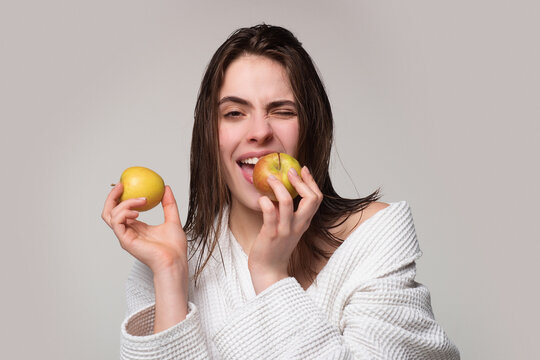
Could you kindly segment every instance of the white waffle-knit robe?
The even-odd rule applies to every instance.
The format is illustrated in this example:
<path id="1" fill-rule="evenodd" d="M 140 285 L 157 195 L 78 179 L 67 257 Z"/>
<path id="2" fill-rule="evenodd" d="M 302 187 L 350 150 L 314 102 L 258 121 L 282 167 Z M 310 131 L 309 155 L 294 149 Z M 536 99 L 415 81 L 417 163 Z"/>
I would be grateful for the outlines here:
<path id="1" fill-rule="evenodd" d="M 408 202 L 394 202 L 359 225 L 333 254 L 312 285 L 305 291 L 293 277 L 279 281 L 259 294 L 255 294 L 247 264 L 247 257 L 227 227 L 219 239 L 222 261 L 217 248 L 214 258 L 203 271 L 196 288 L 190 283 L 188 315 L 185 320 L 160 333 L 152 334 L 155 302 L 151 271 L 140 262 L 136 262 L 127 283 L 128 315 L 122 325 L 121 354 L 123 359 L 413 359 L 459 359 L 459 352 L 434 319 L 428 289 L 415 281 L 415 262 L 421 255 L 416 236 L 412 215 Z"/>

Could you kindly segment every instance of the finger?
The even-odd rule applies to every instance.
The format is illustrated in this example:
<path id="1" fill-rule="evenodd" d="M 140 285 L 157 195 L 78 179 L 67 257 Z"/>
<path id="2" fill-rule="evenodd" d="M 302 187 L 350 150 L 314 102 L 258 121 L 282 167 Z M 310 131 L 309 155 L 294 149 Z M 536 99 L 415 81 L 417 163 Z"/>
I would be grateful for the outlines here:
<path id="1" fill-rule="evenodd" d="M 301 172 L 303 181 L 302 180 L 303 185 L 299 184 L 299 188 L 296 189 L 302 197 L 296 212 L 296 218 L 299 223 L 309 223 L 314 215 L 317 211 L 323 198 L 322 192 L 319 189 L 314 179 L 307 168 L 308 167 L 304 167 Z"/>
<path id="2" fill-rule="evenodd" d="M 181 227 L 181 223 L 178 210 L 177 204 L 170 186 L 167 185 L 165 188 L 165 192 L 162 199 L 162 205 L 164 213 L 165 222 L 169 222 L 177 224 Z"/>
<path id="3" fill-rule="evenodd" d="M 279 211 L 279 230 L 287 231 L 290 227 L 291 222 L 294 210 L 293 200 L 289 192 L 285 187 L 282 182 L 273 176 L 270 176 L 267 181 L 269 185 L 272 189 L 276 198 L 277 198 Z"/>
<path id="4" fill-rule="evenodd" d="M 109 226 L 112 227 L 112 219 L 118 215 L 120 213 L 126 210 L 137 210 L 136 208 L 145 204 L 146 204 L 146 198 L 138 198 L 136 199 L 130 199 L 122 201 L 121 203 L 114 207 L 109 215 Z"/>
<path id="5" fill-rule="evenodd" d="M 122 243 L 124 239 L 126 231 L 126 226 L 128 221 L 136 218 L 139 216 L 139 212 L 135 210 L 125 208 L 120 211 L 118 211 L 112 216 L 111 221 L 111 226 L 113 231 L 120 241 Z"/>
<path id="6" fill-rule="evenodd" d="M 119 199 L 123 192 L 123 184 L 119 182 L 113 188 L 109 193 L 106 199 L 102 213 L 102 218 L 110 227 L 110 223 L 111 213 L 115 206 L 116 207 L 119 202 Z"/>
<path id="7" fill-rule="evenodd" d="M 307 185 L 296 171 L 294 168 L 291 168 L 288 173 L 288 178 L 291 183 L 295 188 L 299 195 L 303 198 L 310 198 L 308 199 L 315 198 L 316 200 L 316 195 L 311 188 Z"/>
<path id="8" fill-rule="evenodd" d="M 261 230 L 266 235 L 272 238 L 276 236 L 277 232 L 278 216 L 278 212 L 273 202 L 266 196 L 261 196 L 258 201 L 260 207 L 263 213 L 263 226 Z"/>
<path id="9" fill-rule="evenodd" d="M 127 208 L 125 213 L 119 216 L 123 217 L 124 221 L 122 224 L 114 226 L 113 230 L 118 239 L 120 244 L 122 248 L 133 254 L 134 245 L 138 243 L 136 240 L 140 235 L 141 229 L 145 224 L 135 219 L 139 216 L 139 212 L 132 210 L 127 210 Z"/>
<path id="10" fill-rule="evenodd" d="M 315 180 L 306 166 L 304 166 L 301 171 L 301 175 L 303 180 L 317 196 L 317 197 L 320 203 L 323 199 L 323 195 L 318 186 Z"/>
<path id="11" fill-rule="evenodd" d="M 143 197 L 141 198 L 128 199 L 121 202 L 116 207 L 112 209 L 111 214 L 111 218 L 115 216 L 116 214 L 125 210 L 125 209 L 136 210 L 138 210 L 135 208 L 142 206 L 146 203 L 147 199 Z"/>

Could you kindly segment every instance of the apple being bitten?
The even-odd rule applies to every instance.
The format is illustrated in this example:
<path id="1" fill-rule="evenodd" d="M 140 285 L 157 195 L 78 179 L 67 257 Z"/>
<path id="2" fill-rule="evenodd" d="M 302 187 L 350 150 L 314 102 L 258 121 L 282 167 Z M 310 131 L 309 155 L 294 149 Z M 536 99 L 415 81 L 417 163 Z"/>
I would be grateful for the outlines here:
<path id="1" fill-rule="evenodd" d="M 290 182 L 288 176 L 288 171 L 293 167 L 300 176 L 301 168 L 297 160 L 293 157 L 285 153 L 271 153 L 259 159 L 253 170 L 253 183 L 260 193 L 269 197 L 273 201 L 277 201 L 277 199 L 267 180 L 271 174 L 281 181 L 292 197 L 294 199 L 298 194 L 294 187 Z"/>

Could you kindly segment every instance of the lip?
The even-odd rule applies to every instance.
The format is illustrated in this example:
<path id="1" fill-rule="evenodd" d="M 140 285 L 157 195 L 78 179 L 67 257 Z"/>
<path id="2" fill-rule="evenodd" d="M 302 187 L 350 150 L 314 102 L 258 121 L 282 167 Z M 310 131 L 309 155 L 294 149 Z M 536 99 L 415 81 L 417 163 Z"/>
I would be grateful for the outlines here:
<path id="1" fill-rule="evenodd" d="M 245 153 L 239 156 L 236 160 L 237 163 L 242 160 L 249 158 L 255 157 L 259 158 L 272 153 L 278 153 L 282 151 L 274 150 L 264 150 L 262 151 Z"/>
<path id="2" fill-rule="evenodd" d="M 266 155 L 273 153 L 278 153 L 281 151 L 277 150 L 261 150 L 263 151 L 252 152 L 248 152 L 241 155 L 235 161 L 237 165 L 239 170 L 243 176 L 245 180 L 251 184 L 253 184 L 253 176 L 245 172 L 242 168 L 239 163 L 242 160 L 255 157 L 260 158 Z"/>

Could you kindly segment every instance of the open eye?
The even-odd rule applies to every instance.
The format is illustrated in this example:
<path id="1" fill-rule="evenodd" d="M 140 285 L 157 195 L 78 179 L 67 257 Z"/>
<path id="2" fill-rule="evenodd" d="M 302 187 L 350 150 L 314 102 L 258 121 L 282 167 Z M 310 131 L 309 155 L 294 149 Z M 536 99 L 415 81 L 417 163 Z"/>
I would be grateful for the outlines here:
<path id="1" fill-rule="evenodd" d="M 227 118 L 235 118 L 239 117 L 243 115 L 241 112 L 237 111 L 228 111 L 230 112 L 225 113 L 224 117 Z"/>

